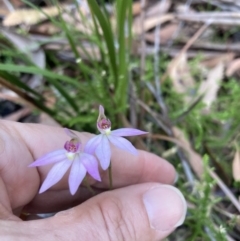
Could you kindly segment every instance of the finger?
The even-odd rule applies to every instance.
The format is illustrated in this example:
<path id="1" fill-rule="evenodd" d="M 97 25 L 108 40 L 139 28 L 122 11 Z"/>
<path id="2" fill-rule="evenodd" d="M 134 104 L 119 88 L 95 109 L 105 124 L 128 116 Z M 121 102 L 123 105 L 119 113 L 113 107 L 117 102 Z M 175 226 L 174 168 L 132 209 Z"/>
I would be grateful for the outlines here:
<path id="1" fill-rule="evenodd" d="M 135 185 L 108 192 L 103 193 L 95 197 L 90 199 L 81 205 L 63 212 L 58 213 L 54 217 L 44 220 L 29 222 L 29 229 L 36 227 L 40 230 L 49 229 L 49 236 L 44 236 L 50 240 L 55 240 L 50 231 L 54 230 L 55 237 L 60 237 L 67 240 L 71 234 L 71 240 L 78 240 L 80 235 L 82 240 L 100 240 L 109 241 L 113 240 L 117 241 L 123 240 L 134 241 L 159 240 L 164 238 L 172 232 L 175 228 L 183 223 L 186 213 L 186 203 L 184 198 L 180 192 L 175 187 L 153 183 Z M 41 239 L 42 234 L 35 230 L 36 234 Z"/>
<path id="2" fill-rule="evenodd" d="M 28 165 L 38 158 L 52 151 L 62 148 L 65 142 L 69 139 L 62 128 L 32 124 L 24 124 L 5 121 L 1 121 L 0 138 L 0 173 L 9 195 L 10 203 L 12 208 L 18 208 L 25 205 L 31 201 L 34 197 L 37 204 L 36 206 L 40 204 L 39 200 L 42 202 L 44 198 L 38 199 L 39 195 L 35 197 L 38 191 L 41 184 L 45 178 L 52 165 L 45 166 L 40 168 L 28 168 Z M 137 157 L 133 156 L 127 152 L 123 152 L 117 149 L 113 149 L 113 156 L 112 160 L 114 180 L 113 181 L 114 187 L 120 187 L 130 185 L 136 183 L 148 182 L 152 181 L 171 184 L 175 177 L 175 171 L 171 164 L 153 154 L 141 151 Z M 53 197 L 49 199 L 54 201 L 52 207 L 57 206 L 56 203 L 75 203 L 75 200 L 82 200 L 89 196 L 85 195 L 80 191 L 76 197 L 65 195 L 63 199 L 59 198 L 56 199 L 53 191 L 60 191 L 68 189 L 68 174 L 58 183 L 49 190 Z M 96 184 L 95 187 L 108 188 L 108 177 L 106 171 L 102 176 L 103 183 Z M 78 133 L 79 136 L 84 145 L 91 137 L 91 134 L 83 133 Z"/>

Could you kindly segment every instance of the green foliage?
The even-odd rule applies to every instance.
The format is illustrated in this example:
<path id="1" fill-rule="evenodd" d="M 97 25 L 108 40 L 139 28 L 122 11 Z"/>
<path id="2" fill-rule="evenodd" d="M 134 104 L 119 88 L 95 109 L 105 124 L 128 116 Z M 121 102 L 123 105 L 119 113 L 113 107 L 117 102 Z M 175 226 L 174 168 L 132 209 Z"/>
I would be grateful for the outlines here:
<path id="1" fill-rule="evenodd" d="M 56 92 L 57 90 L 57 100 L 55 106 L 47 112 L 62 124 L 80 129 L 96 116 L 96 114 L 86 117 L 86 106 L 89 113 L 100 104 L 104 105 L 107 110 L 114 110 L 108 113 L 114 124 L 116 119 L 116 113 L 124 112 L 127 106 L 127 91 L 129 80 L 129 72 L 131 37 L 132 5 L 132 1 L 116 1 L 116 14 L 117 24 L 116 29 L 112 26 L 109 20 L 109 16 L 105 8 L 98 5 L 97 0 L 89 0 L 88 2 L 92 15 L 94 25 L 90 24 L 79 10 L 79 16 L 87 28 L 92 30 L 92 32 L 80 32 L 73 26 L 65 23 L 61 14 L 60 6 L 58 20 L 50 16 L 47 16 L 52 23 L 64 31 L 53 38 L 65 36 L 68 41 L 75 58 L 76 64 L 64 65 L 53 55 L 49 51 L 47 56 L 51 59 L 51 66 L 45 69 L 41 69 L 29 61 L 29 57 L 18 51 L 21 54 L 16 57 L 11 50 L 12 46 L 5 46 L 5 53 L 1 55 L 4 59 L 4 64 L 0 64 L 0 76 L 8 81 L 6 74 L 11 74 L 13 78 L 11 80 L 19 89 L 36 94 L 34 90 L 22 84 L 19 77 L 21 72 L 36 75 L 42 75 L 49 85 L 44 88 L 49 88 Z M 81 43 L 81 39 L 87 39 L 90 46 L 99 50 L 100 54 L 100 61 L 96 56 L 95 51 L 88 52 Z M 79 75 L 76 77 L 69 77 L 63 72 L 70 68 Z M 61 74 L 52 71 L 53 64 L 61 66 Z M 88 58 L 88 62 L 81 60 L 80 49 Z M 33 8 L 41 10 L 28 1 L 23 1 Z M 41 110 L 47 110 L 43 100 Z M 54 0 L 53 3 L 56 7 L 58 2 Z M 128 32 L 124 31 L 128 25 Z M 18 64 L 20 58 L 21 65 Z"/>

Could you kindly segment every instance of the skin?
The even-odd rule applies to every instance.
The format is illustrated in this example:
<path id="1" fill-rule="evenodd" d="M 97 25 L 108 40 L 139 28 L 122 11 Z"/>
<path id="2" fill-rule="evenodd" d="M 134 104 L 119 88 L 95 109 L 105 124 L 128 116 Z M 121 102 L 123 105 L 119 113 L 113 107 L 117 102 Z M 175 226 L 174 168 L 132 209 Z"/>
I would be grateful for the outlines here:
<path id="1" fill-rule="evenodd" d="M 73 197 L 70 193 L 68 187 L 68 172 L 62 180 L 44 193 L 38 194 L 39 189 L 52 165 L 35 168 L 28 167 L 33 161 L 47 153 L 61 148 L 69 138 L 61 128 L 34 124 L 26 124 L 4 121 L 0 121 L 0 234 L 1 240 L 40 240 L 80 240 L 101 240 L 108 241 L 117 240 L 159 240 L 165 237 L 174 230 L 174 226 L 166 231 L 159 231 L 151 228 L 142 199 L 143 193 L 155 186 L 159 186 L 163 184 L 172 185 L 176 176 L 173 166 L 163 159 L 151 153 L 140 151 L 138 157 L 112 147 L 112 162 L 113 184 L 114 190 L 107 192 L 109 185 L 107 172 L 100 171 L 102 182 L 98 182 L 88 177 L 88 181 L 97 195 L 93 197 L 85 186 L 81 186 Z M 46 219 L 27 221 L 23 221 L 17 216 L 23 211 L 31 214 L 57 212 L 55 216 Z M 93 135 L 86 133 L 76 133 L 84 145 Z M 131 207 L 134 202 L 134 208 Z"/>

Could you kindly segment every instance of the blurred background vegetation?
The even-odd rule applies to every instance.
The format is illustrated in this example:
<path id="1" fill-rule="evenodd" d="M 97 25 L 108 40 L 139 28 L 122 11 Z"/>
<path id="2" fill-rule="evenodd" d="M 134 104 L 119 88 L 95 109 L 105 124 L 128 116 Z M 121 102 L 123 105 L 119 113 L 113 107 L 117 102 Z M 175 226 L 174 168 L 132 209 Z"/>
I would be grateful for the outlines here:
<path id="1" fill-rule="evenodd" d="M 176 185 L 184 194 L 188 203 L 187 221 L 165 240 L 176 241 L 203 241 L 240 240 L 240 198 L 240 113 L 240 2 L 231 0 L 188 0 L 182 1 L 160 0 L 118 0 L 112 1 L 80 0 L 65 0 L 61 1 L 51 0 L 5 0 L 0 2 L 0 112 L 2 119 L 25 122 L 32 122 L 69 127 L 76 130 L 96 133 L 96 121 L 99 103 L 104 106 L 114 128 L 130 126 L 148 131 L 149 135 L 132 139 L 137 148 L 150 151 L 169 160 L 179 172 L 179 179 Z"/>

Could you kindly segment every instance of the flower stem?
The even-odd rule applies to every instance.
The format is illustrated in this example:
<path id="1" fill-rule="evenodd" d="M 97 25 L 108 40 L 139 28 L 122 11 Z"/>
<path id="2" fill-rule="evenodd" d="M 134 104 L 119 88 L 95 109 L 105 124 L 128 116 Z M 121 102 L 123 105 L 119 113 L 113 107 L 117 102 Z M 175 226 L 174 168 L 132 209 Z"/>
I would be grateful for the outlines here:
<path id="1" fill-rule="evenodd" d="M 88 182 L 87 178 L 84 178 L 84 181 L 85 185 L 92 195 L 94 196 L 95 194 L 94 190 L 92 188 Z"/>
<path id="2" fill-rule="evenodd" d="M 112 188 L 113 185 L 112 180 L 112 166 L 111 161 L 108 169 L 109 179 L 109 190 L 112 190 L 113 186 Z"/>

